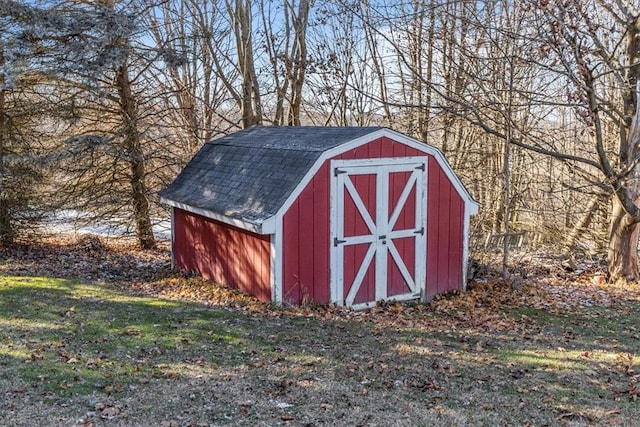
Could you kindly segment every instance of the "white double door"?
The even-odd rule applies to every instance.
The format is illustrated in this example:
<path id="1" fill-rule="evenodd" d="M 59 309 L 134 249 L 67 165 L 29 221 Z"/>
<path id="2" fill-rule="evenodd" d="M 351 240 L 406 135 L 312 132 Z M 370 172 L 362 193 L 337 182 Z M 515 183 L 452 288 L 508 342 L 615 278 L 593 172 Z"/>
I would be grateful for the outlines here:
<path id="1" fill-rule="evenodd" d="M 402 300 L 420 298 L 424 291 L 426 256 L 426 179 L 427 159 L 423 157 L 393 158 L 357 160 L 334 160 L 331 164 L 332 179 L 331 198 L 331 266 L 331 298 L 336 304 L 360 307 L 367 307 L 383 300 Z"/>

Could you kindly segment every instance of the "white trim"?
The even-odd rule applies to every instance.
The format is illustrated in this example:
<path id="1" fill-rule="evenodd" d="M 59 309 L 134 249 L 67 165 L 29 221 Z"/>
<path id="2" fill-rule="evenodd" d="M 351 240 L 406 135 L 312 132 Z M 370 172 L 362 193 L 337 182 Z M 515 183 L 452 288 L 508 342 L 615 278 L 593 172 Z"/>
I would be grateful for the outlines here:
<path id="1" fill-rule="evenodd" d="M 353 183 L 346 173 L 344 176 L 344 187 L 350 195 L 356 207 L 370 232 L 371 233 L 375 233 L 376 224 L 371 217 L 365 205 L 360 196 Z"/>
<path id="2" fill-rule="evenodd" d="M 416 203 L 416 217 L 421 216 L 421 223 L 424 224 L 424 231 L 421 236 L 416 237 L 416 245 L 415 254 L 419 253 L 419 248 L 423 248 L 423 258 L 424 262 L 415 262 L 416 266 L 416 281 L 420 282 L 421 301 L 426 301 L 427 278 L 428 264 L 428 251 L 427 240 L 429 226 L 428 207 L 428 186 L 429 164 L 426 160 L 424 173 L 422 178 L 416 186 L 416 191 L 420 191 L 420 195 L 416 197 L 418 200 L 422 199 L 423 201 L 422 207 L 419 207 Z"/>
<path id="3" fill-rule="evenodd" d="M 462 265 L 462 290 L 466 292 L 467 286 L 468 257 L 469 255 L 469 243 L 470 235 L 469 231 L 470 227 L 470 214 L 465 210 L 464 216 L 463 233 L 463 242 Z"/>
<path id="4" fill-rule="evenodd" d="M 388 231 L 389 180 L 389 172 L 386 165 L 381 164 L 376 173 L 376 215 L 375 246 L 375 301 L 386 300 L 388 287 L 388 275 L 387 266 L 388 250 L 387 240 L 389 240 Z M 356 167 L 359 169 L 370 169 L 365 167 Z M 382 244 L 382 236 L 387 236 Z"/>
<path id="5" fill-rule="evenodd" d="M 338 305 L 342 305 L 338 293 L 338 288 L 337 277 L 334 273 L 338 268 L 338 261 L 333 246 L 334 239 L 337 238 L 337 227 L 336 220 L 337 216 L 336 212 L 337 206 L 337 196 L 336 191 L 337 187 L 334 183 L 334 178 L 332 174 L 329 183 L 329 234 L 329 266 L 330 270 L 329 274 L 330 280 L 329 284 L 330 288 L 329 302 L 334 303 Z"/>
<path id="6" fill-rule="evenodd" d="M 344 305 L 345 300 L 344 291 L 344 279 L 342 274 L 336 272 L 344 270 L 344 256 L 338 256 L 338 252 L 335 248 L 335 240 L 344 237 L 344 222 L 338 218 L 338 213 L 344 211 L 344 191 L 338 191 L 336 190 L 344 188 L 344 174 L 337 175 L 331 174 L 331 178 L 329 183 L 331 195 L 330 220 L 330 257 L 331 269 L 330 274 L 332 302 L 340 306 Z M 334 171 L 333 163 L 328 166 Z"/>
<path id="7" fill-rule="evenodd" d="M 271 239 L 272 245 L 272 263 L 271 263 L 273 270 L 271 274 L 274 281 L 272 287 L 272 301 L 281 304 L 283 301 L 283 257 L 284 253 L 283 248 L 283 220 L 281 217 L 277 223 Z"/>
<path id="8" fill-rule="evenodd" d="M 403 208 L 407 201 L 408 197 L 412 190 L 415 184 L 416 188 L 416 200 L 422 200 L 418 198 L 420 195 L 417 188 L 417 174 L 412 173 L 409 178 L 395 206 L 393 211 L 388 220 L 390 230 L 392 230 L 396 223 Z"/>
<path id="9" fill-rule="evenodd" d="M 425 294 L 426 284 L 424 278 L 426 274 L 425 266 L 427 253 L 425 233 L 426 227 L 426 198 L 423 197 L 427 179 L 428 156 L 412 156 L 414 157 L 343 160 L 332 160 L 329 165 L 331 169 L 330 190 L 330 220 L 331 242 L 330 256 L 331 268 L 331 302 L 356 308 L 370 307 L 377 301 L 388 300 L 387 266 L 389 257 L 396 265 L 409 288 L 409 292 L 392 297 L 391 300 L 407 300 L 419 298 Z M 349 175 L 365 175 L 374 175 L 376 179 L 376 215 L 374 223 Z M 368 244 L 365 255 L 357 270 L 346 296 L 344 278 L 344 247 L 356 244 Z M 366 224 L 370 234 L 353 236 L 344 236 L 344 216 L 345 192 L 350 195 L 355 207 Z M 416 233 L 416 228 L 391 231 L 394 225 L 415 186 L 415 226 L 420 227 L 423 233 Z M 415 269 L 410 273 L 393 242 L 394 238 L 415 237 Z M 354 302 L 365 275 L 374 261 L 375 279 L 375 292 L 374 301 L 358 304 Z M 389 181 L 392 172 L 411 172 L 394 207 L 390 205 L 389 194 Z M 340 245 L 336 247 L 335 240 L 340 240 Z M 393 210 L 389 213 L 390 206 Z"/>
<path id="10" fill-rule="evenodd" d="M 346 306 L 351 306 L 356 297 L 365 276 L 375 255 L 377 264 L 378 255 L 381 251 L 377 250 L 375 242 L 372 242 L 369 246 L 361 264 L 350 288 L 348 295 L 344 297 L 344 302 Z M 378 285 L 380 281 L 376 280 L 376 296 L 375 301 L 380 300 L 377 298 L 378 290 Z M 339 277 L 343 277 L 342 273 Z"/>
<path id="11" fill-rule="evenodd" d="M 161 196 L 160 202 L 168 205 L 174 208 L 178 208 L 185 211 L 199 215 L 211 219 L 231 225 L 260 234 L 272 234 L 264 231 L 260 223 L 255 223 L 233 218 L 204 209 L 195 207 L 181 203 L 162 197 Z"/>
<path id="12" fill-rule="evenodd" d="M 399 172 L 406 171 L 406 167 L 403 166 L 422 163 L 425 161 L 425 156 L 404 156 L 402 157 L 386 157 L 374 158 L 352 159 L 336 159 L 332 160 L 332 165 L 337 168 L 346 167 L 357 167 L 357 170 L 349 173 L 350 175 L 367 174 L 373 174 L 380 170 L 381 165 L 382 165 L 388 168 L 389 172 Z"/>

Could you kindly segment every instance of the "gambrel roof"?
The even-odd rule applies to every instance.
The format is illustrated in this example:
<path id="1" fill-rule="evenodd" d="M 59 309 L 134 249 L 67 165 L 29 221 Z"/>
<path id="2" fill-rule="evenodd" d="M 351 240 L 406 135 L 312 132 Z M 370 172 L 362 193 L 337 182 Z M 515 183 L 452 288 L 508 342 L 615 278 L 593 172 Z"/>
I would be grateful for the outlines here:
<path id="1" fill-rule="evenodd" d="M 279 212 L 302 182 L 318 164 L 318 160 L 344 144 L 387 136 L 396 139 L 398 137 L 417 142 L 403 135 L 382 127 L 324 127 L 306 126 L 296 127 L 254 126 L 206 143 L 171 184 L 160 193 L 161 201 L 169 205 L 261 233 L 266 232 L 262 225 Z M 468 194 L 438 150 L 418 142 L 428 152 L 437 156 L 440 163 L 444 163 L 466 199 L 477 205 Z"/>
<path id="2" fill-rule="evenodd" d="M 260 222 L 274 215 L 323 152 L 344 143 L 380 129 L 379 127 L 299 127 L 255 126 L 206 143 L 188 164 L 172 184 L 159 194 L 167 201 L 171 201 L 252 223 Z"/>

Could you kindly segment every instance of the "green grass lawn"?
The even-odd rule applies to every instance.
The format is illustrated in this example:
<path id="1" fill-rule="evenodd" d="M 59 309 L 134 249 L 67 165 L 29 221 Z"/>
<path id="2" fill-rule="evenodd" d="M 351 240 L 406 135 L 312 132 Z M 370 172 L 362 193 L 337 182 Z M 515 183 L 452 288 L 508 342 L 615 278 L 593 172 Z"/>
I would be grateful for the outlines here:
<path id="1" fill-rule="evenodd" d="M 640 303 L 631 301 L 616 307 L 597 307 L 555 313 L 527 308 L 503 308 L 498 314 L 512 320 L 516 327 L 466 326 L 428 309 L 414 311 L 414 317 L 395 323 L 392 310 L 379 322 L 373 317 L 358 321 L 358 316 L 329 318 L 313 315 L 313 310 L 301 312 L 274 309 L 271 313 L 253 314 L 240 310 L 148 297 L 134 297 L 109 286 L 40 277 L 0 276 L 0 416 L 5 425 L 162 425 L 425 425 L 636 425 L 640 415 L 640 393 L 637 389 L 640 351 Z"/>

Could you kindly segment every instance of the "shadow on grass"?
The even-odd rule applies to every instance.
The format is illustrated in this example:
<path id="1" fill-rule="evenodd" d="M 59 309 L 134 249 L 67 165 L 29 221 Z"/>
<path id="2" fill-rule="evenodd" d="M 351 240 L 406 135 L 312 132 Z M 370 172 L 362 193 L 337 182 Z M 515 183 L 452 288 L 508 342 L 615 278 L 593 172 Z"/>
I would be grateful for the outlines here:
<path id="1" fill-rule="evenodd" d="M 92 389 L 118 390 L 146 376 L 161 375 L 174 364 L 188 364 L 195 359 L 206 365 L 219 367 L 240 363 L 235 356 L 241 349 L 247 333 L 232 322 L 235 316 L 225 309 L 211 309 L 196 305 L 151 298 L 133 297 L 95 285 L 89 285 L 73 280 L 26 277 L 0 277 L 0 361 L 11 371 L 16 370 L 26 381 L 40 384 L 47 390 L 63 394 L 84 393 Z M 165 375 L 176 375 L 168 371 Z"/>
<path id="2" fill-rule="evenodd" d="M 350 415 L 365 407 L 369 413 L 394 414 L 396 421 L 410 416 L 414 424 L 439 425 L 462 423 L 492 425 L 507 418 L 539 424 L 554 424 L 562 414 L 572 413 L 602 422 L 608 420 L 606 413 L 622 412 L 623 421 L 640 417 L 640 409 L 615 392 L 628 384 L 629 376 L 625 371 L 626 355 L 637 355 L 638 346 L 632 335 L 625 335 L 631 324 L 615 321 L 615 310 L 604 311 L 598 316 L 559 316 L 541 312 L 511 313 L 524 316 L 532 329 L 525 335 L 515 332 L 466 331 L 451 329 L 397 327 L 371 322 L 347 322 L 295 316 L 263 317 L 222 308 L 144 297 L 134 297 L 112 289 L 71 280 L 30 277 L 0 276 L 0 364 L 5 376 L 15 376 L 46 399 L 100 393 L 118 396 L 130 393 L 138 386 L 155 380 L 181 382 L 188 400 L 194 388 L 222 390 L 217 398 L 228 406 L 207 418 L 246 417 L 247 407 L 237 403 L 251 398 L 256 418 L 265 417 L 273 424 L 282 420 L 256 402 L 272 409 L 274 400 L 285 399 L 305 411 L 319 411 L 315 421 L 320 424 L 366 424 L 366 415 Z M 627 322 L 640 322 L 640 318 L 632 313 Z"/>

